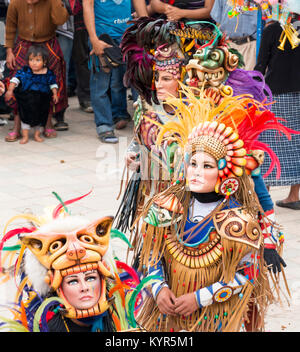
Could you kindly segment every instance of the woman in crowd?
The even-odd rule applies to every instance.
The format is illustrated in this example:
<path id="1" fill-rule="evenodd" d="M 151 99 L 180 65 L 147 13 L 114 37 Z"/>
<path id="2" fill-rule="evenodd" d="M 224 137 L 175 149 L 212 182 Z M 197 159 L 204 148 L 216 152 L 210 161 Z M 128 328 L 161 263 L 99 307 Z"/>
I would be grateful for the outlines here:
<path id="1" fill-rule="evenodd" d="M 264 28 L 257 62 L 255 69 L 265 75 L 265 79 L 272 92 L 274 102 L 271 106 L 272 111 L 278 116 L 286 120 L 287 126 L 293 130 L 300 131 L 300 110 L 299 106 L 300 96 L 299 82 L 300 76 L 299 68 L 300 50 L 300 45 L 291 43 L 287 40 L 280 42 L 279 40 L 283 31 L 279 22 L 275 22 Z M 261 136 L 261 140 L 271 146 L 281 162 L 282 171 L 280 179 L 277 180 L 275 170 L 265 179 L 266 185 L 271 186 L 290 186 L 289 194 L 283 199 L 276 202 L 277 206 L 296 210 L 300 210 L 300 202 L 299 198 L 300 186 L 300 162 L 297 158 L 300 151 L 300 135 L 295 135 L 291 142 L 279 138 L 278 134 L 274 131 L 267 131 Z M 293 14 L 292 25 L 296 30 L 300 31 L 300 22 L 297 15 Z M 270 159 L 267 157 L 262 170 L 266 170 L 270 163 Z"/>
<path id="2" fill-rule="evenodd" d="M 6 20 L 6 40 L 5 45 L 7 54 L 6 61 L 8 67 L 11 71 L 8 81 L 20 69 L 26 64 L 26 55 L 29 48 L 35 44 L 43 45 L 49 54 L 49 67 L 54 73 L 56 77 L 58 86 L 58 102 L 51 105 L 47 122 L 44 131 L 45 137 L 49 138 L 56 137 L 56 133 L 52 125 L 52 119 L 53 113 L 57 113 L 67 108 L 68 104 L 67 97 L 65 64 L 62 51 L 56 38 L 56 30 L 58 25 L 61 25 L 67 21 L 69 15 L 61 0 L 49 0 L 45 1 L 37 0 L 16 0 L 9 3 Z M 16 100 L 11 99 L 10 104 L 14 111 L 15 115 L 14 126 L 13 131 L 8 134 L 5 139 L 8 142 L 15 142 L 20 136 L 20 118 L 18 113 Z"/>

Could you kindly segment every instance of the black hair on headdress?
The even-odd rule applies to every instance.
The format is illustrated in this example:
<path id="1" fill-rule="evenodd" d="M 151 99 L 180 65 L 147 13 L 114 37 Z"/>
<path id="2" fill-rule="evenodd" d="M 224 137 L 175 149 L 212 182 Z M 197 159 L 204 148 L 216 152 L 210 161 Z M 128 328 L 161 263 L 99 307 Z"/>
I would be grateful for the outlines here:
<path id="1" fill-rule="evenodd" d="M 157 104 L 155 95 L 152 90 L 154 56 L 150 53 L 158 46 L 167 43 L 172 44 L 175 42 L 180 43 L 178 37 L 171 33 L 171 29 L 178 25 L 173 22 L 170 22 L 163 19 L 155 19 L 148 17 L 142 17 L 131 21 L 132 25 L 126 30 L 122 38 L 121 47 L 123 58 L 127 65 L 127 69 L 124 78 L 124 85 L 127 87 L 132 87 L 145 99 L 147 103 L 152 104 L 153 99 Z"/>

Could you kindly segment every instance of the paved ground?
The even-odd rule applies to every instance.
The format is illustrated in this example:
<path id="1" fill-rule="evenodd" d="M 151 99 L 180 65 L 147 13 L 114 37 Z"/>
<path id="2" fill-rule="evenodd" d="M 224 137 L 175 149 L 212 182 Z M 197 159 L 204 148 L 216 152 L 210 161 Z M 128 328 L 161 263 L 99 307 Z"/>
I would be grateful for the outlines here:
<path id="1" fill-rule="evenodd" d="M 92 219 L 115 214 L 119 203 L 117 199 L 123 167 L 123 158 L 126 147 L 130 142 L 132 134 L 132 125 L 121 131 L 116 132 L 120 138 L 120 143 L 116 145 L 110 145 L 102 144 L 97 137 L 92 114 L 88 114 L 81 111 L 76 98 L 71 98 L 69 107 L 66 114 L 66 119 L 70 127 L 69 131 L 58 133 L 58 137 L 54 139 L 48 139 L 42 143 L 38 143 L 32 140 L 26 145 L 5 142 L 4 138 L 12 124 L 0 128 L 0 234 L 6 221 L 11 217 L 25 211 L 31 211 L 40 215 L 45 207 L 57 204 L 52 192 L 56 192 L 65 200 L 79 196 L 93 190 L 91 195 L 70 207 L 72 213 L 85 215 Z M 277 220 L 284 226 L 286 242 L 285 243 L 284 258 L 287 264 L 286 273 L 292 295 L 292 299 L 289 307 L 283 297 L 282 305 L 276 304 L 270 307 L 267 318 L 267 331 L 278 332 L 291 332 L 300 331 L 300 216 L 300 212 L 276 207 Z M 271 194 L 274 201 L 282 198 L 288 193 L 288 188 L 271 188 Z M 4 302 L 11 294 L 13 287 L 1 286 L 0 291 L 0 303 Z M 116 252 L 121 259 L 125 259 L 125 246 L 116 240 Z"/>

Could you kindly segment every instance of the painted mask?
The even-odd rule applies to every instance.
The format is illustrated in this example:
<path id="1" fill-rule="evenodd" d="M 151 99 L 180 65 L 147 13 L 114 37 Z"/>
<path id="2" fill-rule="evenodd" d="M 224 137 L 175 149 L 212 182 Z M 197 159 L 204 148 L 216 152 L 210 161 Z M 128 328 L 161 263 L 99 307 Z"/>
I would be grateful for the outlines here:
<path id="1" fill-rule="evenodd" d="M 76 224 L 72 226 L 72 216 L 65 219 L 61 219 L 56 222 L 54 220 L 52 227 L 41 227 L 38 231 L 22 236 L 21 240 L 25 245 L 48 271 L 45 281 L 65 302 L 66 316 L 73 318 L 82 318 L 100 314 L 108 309 L 109 304 L 106 298 L 106 278 L 113 276 L 103 258 L 108 249 L 111 229 L 113 217 L 105 217 L 92 223 L 82 226 Z M 61 284 L 64 277 L 73 273 L 79 273 L 91 270 L 96 270 L 100 273 L 101 288 L 101 292 L 99 300 L 95 306 L 87 310 L 81 310 L 71 306 L 67 301 L 62 291 Z"/>
<path id="2" fill-rule="evenodd" d="M 231 53 L 226 46 L 209 47 L 205 46 L 198 49 L 186 66 L 186 70 L 189 78 L 186 80 L 186 84 L 192 87 L 201 88 L 204 86 L 205 94 L 209 97 L 213 98 L 216 104 L 218 104 L 224 96 L 232 96 L 233 92 L 230 86 L 226 86 L 225 83 L 228 77 L 229 73 L 237 68 L 239 59 L 237 55 Z"/>

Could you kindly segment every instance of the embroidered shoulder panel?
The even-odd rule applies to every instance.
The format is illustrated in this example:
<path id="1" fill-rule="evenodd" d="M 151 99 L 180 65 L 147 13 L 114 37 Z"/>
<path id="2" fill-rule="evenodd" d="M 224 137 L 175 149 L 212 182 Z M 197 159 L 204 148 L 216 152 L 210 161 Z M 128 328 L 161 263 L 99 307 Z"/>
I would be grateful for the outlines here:
<path id="1" fill-rule="evenodd" d="M 217 231 L 220 236 L 229 240 L 240 242 L 255 248 L 255 249 L 259 249 L 262 239 L 262 231 L 260 226 L 257 220 L 252 217 L 245 209 L 239 207 L 235 208 L 223 210 L 217 213 L 213 219 L 214 224 Z"/>

